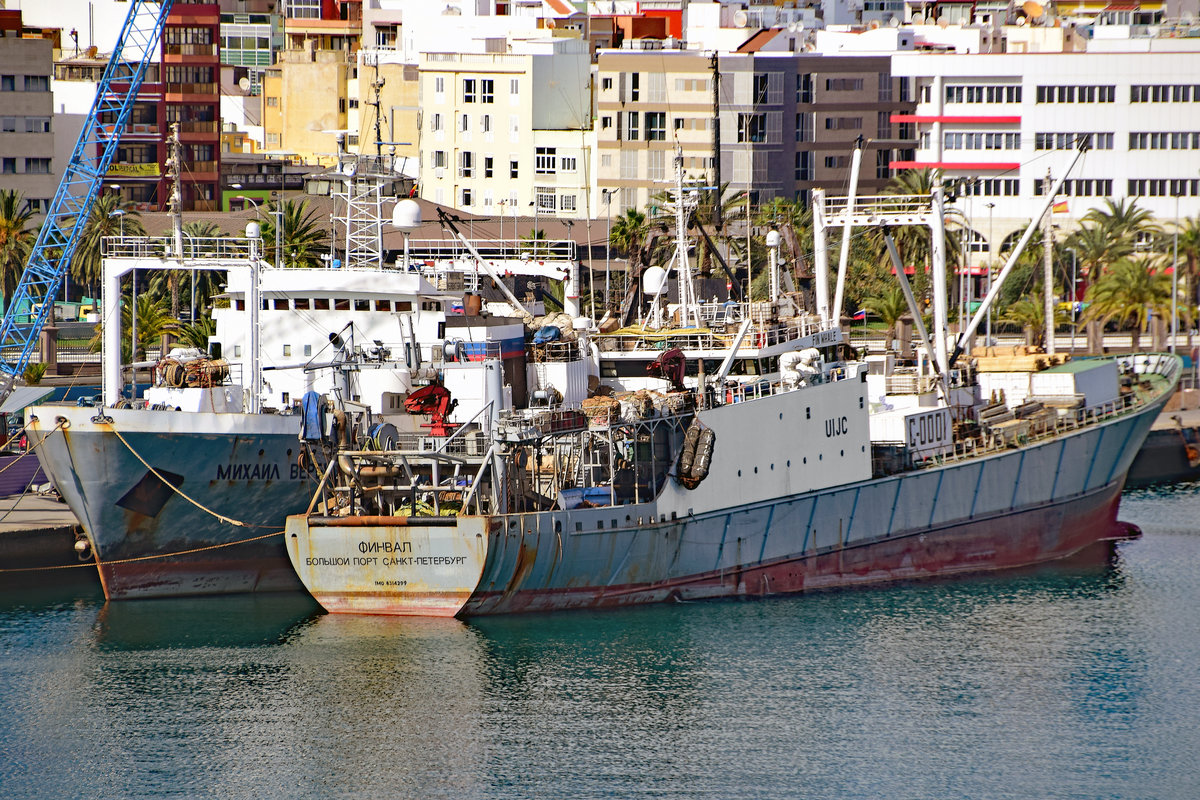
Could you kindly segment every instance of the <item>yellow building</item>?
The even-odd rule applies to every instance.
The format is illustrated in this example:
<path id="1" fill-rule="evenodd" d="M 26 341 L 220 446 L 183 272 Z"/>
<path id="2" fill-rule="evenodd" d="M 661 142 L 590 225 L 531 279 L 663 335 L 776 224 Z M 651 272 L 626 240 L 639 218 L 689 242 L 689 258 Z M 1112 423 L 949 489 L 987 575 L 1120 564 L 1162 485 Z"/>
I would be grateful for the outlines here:
<path id="1" fill-rule="evenodd" d="M 263 119 L 266 149 L 293 153 L 308 162 L 331 166 L 336 162 L 336 134 L 350 131 L 349 123 L 352 118 L 357 121 L 359 111 L 351 101 L 350 82 L 357 78 L 358 69 L 354 55 L 344 50 L 318 50 L 307 40 L 303 49 L 282 52 L 276 65 L 265 72 L 263 83 L 264 108 Z"/>

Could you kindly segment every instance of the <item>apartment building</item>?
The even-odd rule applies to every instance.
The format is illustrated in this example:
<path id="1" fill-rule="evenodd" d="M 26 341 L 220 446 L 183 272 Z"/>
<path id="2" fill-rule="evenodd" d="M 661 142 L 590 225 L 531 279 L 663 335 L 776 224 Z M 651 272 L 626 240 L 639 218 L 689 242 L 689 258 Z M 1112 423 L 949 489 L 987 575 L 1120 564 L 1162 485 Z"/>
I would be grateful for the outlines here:
<path id="1" fill-rule="evenodd" d="M 19 192 L 35 213 L 44 213 L 55 192 L 62 167 L 52 156 L 54 149 L 54 135 L 52 131 L 53 101 L 51 86 L 53 39 L 44 37 L 41 31 L 27 30 L 23 28 L 21 11 L 0 11 L 0 143 L 0 186 Z"/>
<path id="2" fill-rule="evenodd" d="M 424 198 L 477 213 L 522 216 L 549 215 L 578 219 L 595 213 L 595 192 L 592 179 L 592 106 L 589 86 L 590 60 L 587 43 L 580 39 L 547 39 L 510 42 L 501 53 L 428 52 L 420 58 L 420 186 Z"/>
<path id="3" fill-rule="evenodd" d="M 720 179 L 732 189 L 748 191 L 755 206 L 777 197 L 807 201 L 814 187 L 844 191 L 855 141 L 862 135 L 866 151 L 860 177 L 860 193 L 879 192 L 890 179 L 893 154 L 912 146 L 910 125 L 892 123 L 892 115 L 911 106 L 906 82 L 892 77 L 888 57 L 797 55 L 789 50 L 760 52 L 744 49 L 715 57 L 720 77 Z M 612 198 L 613 214 L 630 207 L 644 207 L 673 180 L 673 153 L 678 146 L 688 178 L 711 184 L 715 177 L 713 158 L 714 97 L 713 92 L 714 56 L 696 50 L 602 50 L 597 59 L 597 185 Z M 746 45 L 754 49 L 761 39 L 779 34 L 778 30 L 755 35 Z"/>
<path id="4" fill-rule="evenodd" d="M 976 236 L 1000 241 L 1037 213 L 1047 173 L 1056 177 L 1069 167 L 1077 140 L 1084 137 L 1091 147 L 1070 173 L 1060 193 L 1069 210 L 1055 218 L 1066 227 L 1108 198 L 1131 198 L 1163 220 L 1200 214 L 1200 86 L 1190 79 L 1200 71 L 1200 52 L 1092 52 L 1076 53 L 985 55 L 897 54 L 893 58 L 893 72 L 912 81 L 919 100 L 914 113 L 892 115 L 893 123 L 916 125 L 919 139 L 914 159 L 893 161 L 894 169 L 936 167 L 945 181 L 957 187 L 959 209 L 972 220 Z"/>

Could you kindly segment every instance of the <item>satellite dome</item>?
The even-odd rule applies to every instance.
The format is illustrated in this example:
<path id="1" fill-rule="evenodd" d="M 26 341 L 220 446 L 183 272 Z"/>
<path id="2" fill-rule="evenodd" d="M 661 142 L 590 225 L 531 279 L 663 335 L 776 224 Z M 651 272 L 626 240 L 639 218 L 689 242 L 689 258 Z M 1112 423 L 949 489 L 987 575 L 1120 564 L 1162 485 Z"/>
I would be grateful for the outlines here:
<path id="1" fill-rule="evenodd" d="M 422 223 L 421 210 L 419 205 L 415 200 L 404 198 L 397 203 L 393 211 L 392 225 L 402 231 L 410 232 L 419 228 Z"/>
<path id="2" fill-rule="evenodd" d="M 667 272 L 663 268 L 656 266 L 652 266 L 645 270 L 642 277 L 643 291 L 647 293 L 656 294 L 660 292 L 665 284 L 667 279 Z"/>

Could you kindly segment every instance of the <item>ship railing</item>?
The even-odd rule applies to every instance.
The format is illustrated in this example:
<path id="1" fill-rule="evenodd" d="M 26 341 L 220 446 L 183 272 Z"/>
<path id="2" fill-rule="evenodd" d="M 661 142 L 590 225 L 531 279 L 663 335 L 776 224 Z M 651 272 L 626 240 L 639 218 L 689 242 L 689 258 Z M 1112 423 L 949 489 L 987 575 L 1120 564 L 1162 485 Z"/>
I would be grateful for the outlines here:
<path id="1" fill-rule="evenodd" d="M 700 328 L 682 329 L 641 329 L 635 326 L 622 332 L 595 335 L 597 346 L 604 352 L 624 351 L 680 349 L 684 351 L 721 350 L 731 348 L 736 338 L 735 330 L 716 330 Z M 804 324 L 797 325 L 774 323 L 768 327 L 753 327 L 740 344 L 739 350 L 760 349 L 796 340 L 817 331 Z"/>
<path id="2" fill-rule="evenodd" d="M 1054 418 L 1042 425 L 1030 425 L 1014 436 L 982 435 L 955 442 L 952 448 L 914 463 L 916 468 L 932 467 L 989 454 L 1009 451 L 1015 446 L 1051 439 L 1069 432 L 1101 423 L 1126 414 L 1144 403 L 1135 393 L 1129 393 L 1110 401 L 1061 413 L 1056 413 Z"/>
<path id="3" fill-rule="evenodd" d="M 490 261 L 521 260 L 552 261 L 573 261 L 576 257 L 576 245 L 575 240 L 475 239 L 467 238 L 483 259 Z M 474 256 L 460 241 L 443 239 L 411 239 L 408 245 L 410 263 L 414 261 L 422 262 L 467 259 L 473 262 Z"/>
<path id="4" fill-rule="evenodd" d="M 871 215 L 884 216 L 929 214 L 931 207 L 932 199 L 930 194 L 912 195 L 869 195 L 859 196 L 854 199 L 855 215 Z M 825 211 L 827 216 L 833 217 L 844 215 L 849 205 L 849 197 L 831 196 L 825 199 Z"/>
<path id="5" fill-rule="evenodd" d="M 199 237 L 184 235 L 182 260 L 220 259 L 225 260 L 247 260 L 253 255 L 262 255 L 262 241 L 232 237 Z M 103 238 L 101 242 L 101 253 L 104 258 L 152 259 L 163 260 L 174 257 L 174 241 L 173 237 L 113 236 Z"/>

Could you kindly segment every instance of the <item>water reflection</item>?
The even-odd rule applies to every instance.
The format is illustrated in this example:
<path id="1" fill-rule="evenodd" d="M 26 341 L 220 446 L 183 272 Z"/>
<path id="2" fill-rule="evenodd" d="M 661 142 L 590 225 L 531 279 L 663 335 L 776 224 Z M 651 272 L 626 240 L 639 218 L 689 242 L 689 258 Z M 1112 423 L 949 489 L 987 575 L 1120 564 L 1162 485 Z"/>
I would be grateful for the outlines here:
<path id="1" fill-rule="evenodd" d="M 319 605 L 305 593 L 265 593 L 207 597 L 169 598 L 108 602 L 98 612 L 95 628 L 95 645 L 104 650 L 137 650 L 171 648 L 235 647 L 263 646 L 284 643 L 300 628 L 322 613 Z"/>
<path id="2" fill-rule="evenodd" d="M 1180 520 L 1196 519 L 1197 494 L 1183 494 L 1156 505 L 1133 500 L 1121 513 L 1148 535 L 1092 562 L 1006 574 L 761 601 L 682 604 L 598 613 L 585 612 L 457 620 L 325 616 L 302 594 L 113 604 L 59 597 L 44 606 L 0 607 L 0 792 L 6 798 L 182 795 L 262 798 L 400 796 L 431 798 L 691 797 L 1186 797 L 1199 785 L 1196 663 L 1200 661 L 1199 537 L 1185 533 Z"/>

